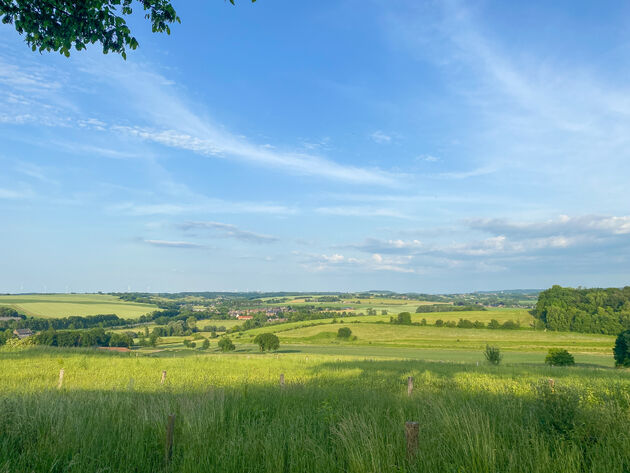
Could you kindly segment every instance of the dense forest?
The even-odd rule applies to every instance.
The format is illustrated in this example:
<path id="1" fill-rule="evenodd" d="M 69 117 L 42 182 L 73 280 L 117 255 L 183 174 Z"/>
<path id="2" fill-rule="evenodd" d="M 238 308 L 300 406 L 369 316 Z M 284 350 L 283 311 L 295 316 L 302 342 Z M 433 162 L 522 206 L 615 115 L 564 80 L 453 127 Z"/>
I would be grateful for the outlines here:
<path id="1" fill-rule="evenodd" d="M 630 329 L 630 287 L 601 289 L 567 288 L 556 285 L 551 288 L 540 293 L 538 301 L 532 314 L 542 322 L 547 329 L 561 331 L 572 331 L 590 333 L 617 334 L 626 329 Z"/>

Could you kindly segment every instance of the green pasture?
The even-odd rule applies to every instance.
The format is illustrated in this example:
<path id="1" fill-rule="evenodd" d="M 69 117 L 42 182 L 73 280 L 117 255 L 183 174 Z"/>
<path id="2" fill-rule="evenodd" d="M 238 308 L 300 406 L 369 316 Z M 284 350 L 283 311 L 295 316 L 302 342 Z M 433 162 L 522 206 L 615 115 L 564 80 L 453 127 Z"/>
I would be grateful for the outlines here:
<path id="1" fill-rule="evenodd" d="M 298 297 L 281 303 L 265 303 L 266 306 L 289 306 L 293 307 L 310 306 L 325 308 L 332 310 L 336 310 L 357 313 L 361 312 L 366 313 L 369 307 L 378 311 L 387 310 L 388 314 L 397 314 L 401 312 L 415 312 L 418 306 L 436 304 L 435 302 L 424 301 L 420 300 L 405 300 L 389 298 L 344 298 L 339 302 L 323 302 L 305 301 L 310 296 Z M 314 295 L 312 298 L 317 299 Z"/>
<path id="2" fill-rule="evenodd" d="M 370 323 L 338 323 L 297 328 L 277 333 L 281 340 L 290 343 L 312 343 L 316 344 L 333 343 L 377 344 L 384 346 L 394 346 L 424 348 L 482 350 L 486 344 L 496 345 L 506 350 L 523 351 L 546 351 L 550 348 L 558 347 L 582 353 L 610 353 L 614 344 L 614 336 L 591 334 L 526 330 L 463 329 L 431 326 L 412 326 Z M 349 327 L 357 340 L 353 342 L 342 342 L 336 337 L 338 329 L 343 326 Z M 255 335 L 249 331 L 245 334 Z"/>
<path id="3" fill-rule="evenodd" d="M 158 309 L 156 305 L 123 301 L 114 296 L 101 294 L 35 294 L 31 295 L 0 295 L 0 305 L 10 306 L 22 313 L 34 317 L 53 318 L 107 314 L 115 314 L 122 318 L 136 318 Z"/>
<path id="4" fill-rule="evenodd" d="M 434 324 L 436 320 L 440 319 L 444 321 L 458 321 L 461 319 L 467 319 L 473 321 L 480 321 L 486 323 L 493 319 L 502 323 L 509 320 L 516 322 L 520 322 L 521 326 L 527 327 L 535 320 L 528 310 L 524 309 L 504 308 L 493 308 L 483 311 L 438 312 L 422 313 L 415 313 L 416 305 L 411 312 L 411 318 L 413 323 L 419 323 L 424 319 L 430 324 Z M 390 318 L 389 312 L 388 315 L 364 316 L 356 316 L 344 317 L 343 320 L 354 322 L 352 321 L 375 322 L 380 321 L 389 322 Z"/>
<path id="5" fill-rule="evenodd" d="M 17 351 L 0 350 L 0 472 L 86 472 L 185 473 L 203 471 L 237 472 L 340 473 L 387 472 L 478 472 L 595 473 L 624 472 L 630 470 L 630 372 L 606 368 L 558 368 L 517 363 L 497 367 L 475 362 L 448 363 L 358 356 L 293 353 L 266 354 L 171 354 L 167 356 L 104 353 L 93 350 L 32 349 Z M 406 454 L 405 421 L 419 422 L 419 443 L 413 455 Z M 167 463 L 164 446 L 167 415 L 176 415 L 172 456 Z M 408 397 L 406 379 L 414 378 L 414 391 Z M 60 368 L 66 371 L 61 389 L 57 389 Z M 160 383 L 162 370 L 168 371 L 165 384 Z M 285 376 L 284 388 L 277 383 L 281 373 Z M 553 391 L 548 382 L 549 377 L 556 381 Z"/>

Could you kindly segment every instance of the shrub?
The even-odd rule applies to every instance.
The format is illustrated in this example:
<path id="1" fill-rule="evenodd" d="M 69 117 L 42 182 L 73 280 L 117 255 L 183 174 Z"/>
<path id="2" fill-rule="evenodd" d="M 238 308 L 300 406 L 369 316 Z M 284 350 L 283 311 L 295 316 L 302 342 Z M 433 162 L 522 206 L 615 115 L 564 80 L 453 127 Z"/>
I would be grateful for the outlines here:
<path id="1" fill-rule="evenodd" d="M 204 340 L 201 347 L 203 350 L 207 350 L 210 346 L 210 343 L 208 339 L 204 339 Z"/>
<path id="2" fill-rule="evenodd" d="M 337 338 L 341 338 L 346 339 L 350 338 L 350 337 L 352 333 L 351 329 L 347 327 L 340 327 L 337 333 Z"/>
<path id="3" fill-rule="evenodd" d="M 448 321 L 444 324 L 446 327 L 453 328 L 457 327 L 457 323 L 454 321 Z"/>
<path id="4" fill-rule="evenodd" d="M 474 326 L 473 322 L 467 319 L 462 319 L 460 318 L 458 324 L 457 322 L 457 327 L 460 328 L 473 328 Z"/>
<path id="5" fill-rule="evenodd" d="M 475 329 L 476 327 L 477 329 L 481 328 L 484 328 L 485 326 L 484 322 L 483 322 L 476 320 L 473 324 Z"/>
<path id="6" fill-rule="evenodd" d="M 490 364 L 499 365 L 502 359 L 502 355 L 501 355 L 499 347 L 487 345 L 484 352 L 484 355 L 486 359 Z"/>
<path id="7" fill-rule="evenodd" d="M 258 334 L 254 339 L 254 343 L 258 344 L 261 351 L 274 351 L 278 349 L 280 343 L 279 339 L 275 334 L 269 333 Z"/>
<path id="8" fill-rule="evenodd" d="M 615 345 L 613 349 L 614 357 L 616 366 L 630 367 L 630 330 L 625 331 L 620 333 L 615 341 Z"/>
<path id="9" fill-rule="evenodd" d="M 511 320 L 507 320 L 509 321 L 504 322 L 501 327 L 503 329 L 508 329 L 512 330 L 520 328 L 520 325 L 517 323 Z"/>
<path id="10" fill-rule="evenodd" d="M 500 326 L 499 322 L 495 319 L 491 319 L 491 321 L 489 322 L 487 327 L 490 329 L 499 329 L 500 327 Z"/>
<path id="11" fill-rule="evenodd" d="M 226 352 L 235 350 L 235 346 L 229 337 L 222 337 L 220 341 L 218 342 L 218 346 L 221 350 L 222 352 Z"/>
<path id="12" fill-rule="evenodd" d="M 398 314 L 396 318 L 390 318 L 391 321 L 396 324 L 411 325 L 411 314 L 408 312 L 402 312 Z"/>
<path id="13" fill-rule="evenodd" d="M 438 327 L 442 327 L 444 324 L 443 320 L 439 319 L 438 318 L 435 322 L 435 326 Z"/>
<path id="14" fill-rule="evenodd" d="M 574 357 L 565 349 L 553 348 L 549 349 L 548 353 L 545 359 L 545 363 L 550 365 L 557 366 L 569 366 L 575 364 Z"/>
<path id="15" fill-rule="evenodd" d="M 426 318 L 423 318 L 421 321 L 421 326 L 425 326 L 427 325 L 427 321 Z"/>

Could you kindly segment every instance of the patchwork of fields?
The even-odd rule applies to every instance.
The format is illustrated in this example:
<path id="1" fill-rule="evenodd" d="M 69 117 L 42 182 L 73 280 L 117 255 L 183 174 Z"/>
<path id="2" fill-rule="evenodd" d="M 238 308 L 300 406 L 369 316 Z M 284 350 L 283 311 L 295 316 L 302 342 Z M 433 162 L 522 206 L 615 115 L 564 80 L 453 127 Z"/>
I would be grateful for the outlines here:
<path id="1" fill-rule="evenodd" d="M 237 350 L 223 354 L 205 326 L 223 326 L 230 330 L 242 320 L 197 320 L 200 331 L 190 335 L 160 337 L 156 347 L 140 347 L 125 354 L 80 348 L 8 347 L 0 348 L 0 473 L 55 472 L 191 473 L 200 471 L 243 472 L 352 472 L 477 472 L 602 473 L 630 471 L 630 371 L 613 369 L 614 336 L 533 330 L 531 314 L 521 308 L 480 311 L 412 314 L 413 325 L 391 324 L 387 315 L 341 317 L 270 325 L 229 334 Z M 155 309 L 153 305 L 124 302 L 104 295 L 0 296 L 0 303 L 47 316 L 113 313 L 130 318 Z M 435 327 L 435 320 L 460 320 L 520 321 L 520 330 Z M 549 348 L 567 348 L 575 357 L 576 367 L 549 367 L 543 361 Z M 280 337 L 280 350 L 271 354 L 261 353 L 253 338 L 268 331 Z M 408 420 L 418 422 L 420 441 L 412 456 L 406 452 L 405 424 Z M 504 357 L 501 366 L 487 365 L 482 352 L 487 343 L 500 347 Z M 175 415 L 172 457 L 164 456 L 167 416 Z M 340 327 L 350 327 L 353 336 L 343 341 L 336 336 Z M 407 302 L 397 307 L 413 312 L 419 301 Z M 200 338 L 210 338 L 210 349 L 200 350 Z M 413 392 L 407 395 L 407 377 L 413 377 Z M 60 388 L 59 370 L 65 370 Z"/>

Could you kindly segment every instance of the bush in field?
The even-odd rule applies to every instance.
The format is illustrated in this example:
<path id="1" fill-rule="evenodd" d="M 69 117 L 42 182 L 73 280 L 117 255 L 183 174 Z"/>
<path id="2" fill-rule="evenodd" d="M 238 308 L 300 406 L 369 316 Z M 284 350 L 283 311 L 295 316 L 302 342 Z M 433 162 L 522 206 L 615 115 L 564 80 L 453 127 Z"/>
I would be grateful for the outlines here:
<path id="1" fill-rule="evenodd" d="M 502 359 L 502 355 L 501 355 L 499 347 L 487 345 L 484 352 L 484 355 L 486 359 L 490 364 L 499 365 Z"/>
<path id="2" fill-rule="evenodd" d="M 235 350 L 235 346 L 229 337 L 222 337 L 220 341 L 218 342 L 218 346 L 222 352 L 227 352 Z"/>
<path id="3" fill-rule="evenodd" d="M 207 350 L 210 346 L 210 343 L 208 339 L 204 339 L 204 340 L 201 347 L 203 350 Z"/>
<path id="4" fill-rule="evenodd" d="M 548 353 L 545 359 L 545 363 L 554 366 L 569 366 L 575 364 L 574 357 L 565 349 L 553 348 L 549 349 Z"/>
<path id="5" fill-rule="evenodd" d="M 340 327 L 337 333 L 337 337 L 340 338 L 345 339 L 349 339 L 352 333 L 351 329 L 347 327 Z"/>
<path id="6" fill-rule="evenodd" d="M 446 327 L 453 328 L 457 327 L 457 323 L 454 321 L 448 321 L 444 324 Z"/>
<path id="7" fill-rule="evenodd" d="M 427 325 L 427 321 L 426 318 L 423 318 L 421 321 L 421 326 L 425 326 Z"/>
<path id="8" fill-rule="evenodd" d="M 408 312 L 402 312 L 398 314 L 396 318 L 390 318 L 390 321 L 395 324 L 410 325 L 411 325 L 412 321 L 411 320 L 411 314 Z"/>
<path id="9" fill-rule="evenodd" d="M 487 328 L 492 329 L 499 329 L 501 326 L 497 320 L 495 319 L 490 319 L 492 320 L 488 323 Z"/>
<path id="10" fill-rule="evenodd" d="M 462 319 L 460 318 L 457 324 L 457 327 L 460 328 L 474 328 L 474 323 L 467 319 Z"/>
<path id="11" fill-rule="evenodd" d="M 435 322 L 435 326 L 437 327 L 441 327 L 445 325 L 444 324 L 443 320 L 439 319 L 438 318 Z"/>
<path id="12" fill-rule="evenodd" d="M 613 349 L 615 362 L 616 366 L 630 367 L 630 330 L 626 330 L 618 335 Z"/>
<path id="13" fill-rule="evenodd" d="M 477 329 L 481 328 L 484 328 L 485 326 L 484 322 L 483 322 L 476 320 L 473 324 L 475 329 L 476 327 Z"/>
<path id="14" fill-rule="evenodd" d="M 520 328 L 520 325 L 517 323 L 511 320 L 504 322 L 501 326 L 502 329 L 507 329 L 512 330 Z"/>
<path id="15" fill-rule="evenodd" d="M 258 334 L 254 339 L 254 343 L 258 344 L 261 351 L 274 351 L 278 349 L 280 344 L 279 338 L 275 334 L 269 333 Z"/>

